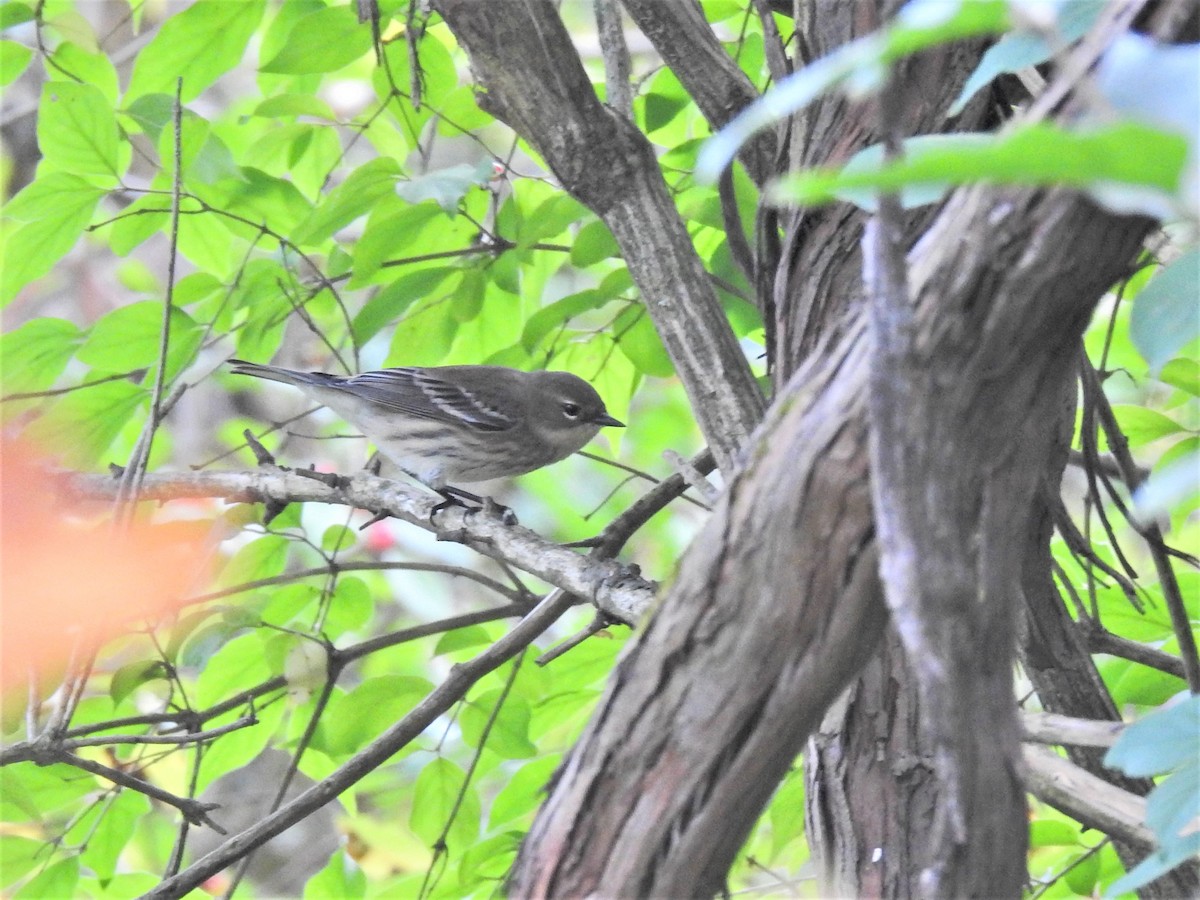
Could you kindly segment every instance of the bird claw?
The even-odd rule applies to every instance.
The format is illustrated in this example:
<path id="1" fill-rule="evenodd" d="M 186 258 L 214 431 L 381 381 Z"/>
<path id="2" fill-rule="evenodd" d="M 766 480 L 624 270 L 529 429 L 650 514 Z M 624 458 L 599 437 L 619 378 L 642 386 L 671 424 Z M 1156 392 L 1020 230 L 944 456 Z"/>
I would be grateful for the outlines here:
<path id="1" fill-rule="evenodd" d="M 504 524 L 510 526 L 519 524 L 517 517 L 511 508 L 499 504 L 492 497 L 482 497 L 457 488 L 446 487 L 436 491 L 443 499 L 433 507 L 430 513 L 430 523 L 433 524 L 433 520 L 437 513 L 449 507 L 458 506 L 464 509 L 464 516 L 472 516 L 480 513 L 497 518 Z M 468 501 L 475 502 L 475 506 L 469 505 Z"/>

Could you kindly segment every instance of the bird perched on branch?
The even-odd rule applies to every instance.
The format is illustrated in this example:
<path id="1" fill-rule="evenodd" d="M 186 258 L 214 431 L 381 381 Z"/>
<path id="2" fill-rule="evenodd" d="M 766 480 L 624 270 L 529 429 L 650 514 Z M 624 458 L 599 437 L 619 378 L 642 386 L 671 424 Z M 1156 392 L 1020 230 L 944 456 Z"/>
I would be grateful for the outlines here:
<path id="1" fill-rule="evenodd" d="M 560 460 L 583 448 L 604 426 L 625 427 L 608 413 L 602 399 L 592 386 L 572 373 L 543 371 L 528 372 L 500 366 L 477 365 L 392 368 L 345 377 L 319 372 L 306 372 L 232 359 L 233 372 L 292 385 L 338 414 L 368 437 L 385 457 L 448 500 L 453 498 L 480 499 L 476 495 L 450 486 L 524 474 Z"/>

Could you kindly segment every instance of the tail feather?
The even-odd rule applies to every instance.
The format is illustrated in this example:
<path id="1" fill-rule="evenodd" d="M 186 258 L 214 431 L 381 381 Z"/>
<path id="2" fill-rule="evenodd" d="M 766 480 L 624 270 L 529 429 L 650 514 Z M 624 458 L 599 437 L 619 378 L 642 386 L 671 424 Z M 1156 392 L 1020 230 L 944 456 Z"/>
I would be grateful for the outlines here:
<path id="1" fill-rule="evenodd" d="M 231 372 L 283 383 L 295 386 L 312 385 L 329 385 L 340 380 L 335 376 L 320 372 L 304 372 L 273 366 L 259 364 L 234 358 L 227 361 L 232 365 Z"/>

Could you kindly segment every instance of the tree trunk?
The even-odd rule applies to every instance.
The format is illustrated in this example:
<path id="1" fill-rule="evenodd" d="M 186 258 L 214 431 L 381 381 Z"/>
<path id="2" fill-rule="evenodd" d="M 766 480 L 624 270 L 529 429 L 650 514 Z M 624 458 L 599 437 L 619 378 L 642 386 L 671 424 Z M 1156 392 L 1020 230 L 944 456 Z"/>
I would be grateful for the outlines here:
<path id="1" fill-rule="evenodd" d="M 549 0 L 494 6 L 443 0 L 437 6 L 469 54 L 488 107 L 533 143 L 565 186 L 610 224 L 728 478 L 728 488 L 647 626 L 630 646 L 583 736 L 567 757 L 515 863 L 509 890 L 516 896 L 704 896 L 714 894 L 761 809 L 828 707 L 875 653 L 886 626 L 875 537 L 879 522 L 889 600 L 914 676 L 897 667 L 895 646 L 850 696 L 858 731 L 847 731 L 856 754 L 879 751 L 876 729 L 913 720 L 918 695 L 925 711 L 915 746 L 896 728 L 882 767 L 858 766 L 865 776 L 894 781 L 885 819 L 860 844 L 868 862 L 900 822 L 909 830 L 886 881 L 859 865 L 843 867 L 846 891 L 949 896 L 1016 895 L 1024 880 L 1026 824 L 1011 681 L 1026 526 L 1037 482 L 1052 449 L 1042 423 L 1072 372 L 1069 363 L 1091 309 L 1135 253 L 1149 223 L 1111 216 L 1067 191 L 963 189 L 941 207 L 914 214 L 905 237 L 897 220 L 879 258 L 859 251 L 865 216 L 845 206 L 793 213 L 785 222 L 775 285 L 763 302 L 778 393 L 758 429 L 759 405 L 699 267 L 681 245 L 686 233 L 668 213 L 659 176 L 640 136 L 595 101 Z M 958 44 L 903 65 L 892 116 L 911 132 L 939 131 L 944 110 L 979 57 L 979 44 Z M 841 162 L 877 135 L 877 107 L 831 98 L 812 106 L 792 124 L 791 165 Z M 807 47 L 817 55 L 880 24 L 885 4 L 808 4 Z M 901 333 L 866 326 L 862 260 L 893 263 L 876 299 L 901 303 L 910 319 Z M 981 123 L 986 97 L 963 114 L 965 128 Z M 911 247 L 906 273 L 896 264 L 896 247 Z M 934 827 L 911 827 L 920 810 L 928 810 Z M 850 805 L 862 822 L 873 813 L 861 799 Z"/>

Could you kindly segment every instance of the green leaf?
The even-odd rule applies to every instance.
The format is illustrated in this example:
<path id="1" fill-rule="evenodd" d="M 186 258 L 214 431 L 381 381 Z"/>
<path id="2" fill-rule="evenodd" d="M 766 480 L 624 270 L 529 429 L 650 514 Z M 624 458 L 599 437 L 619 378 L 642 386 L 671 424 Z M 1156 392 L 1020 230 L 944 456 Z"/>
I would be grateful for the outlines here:
<path id="1" fill-rule="evenodd" d="M 45 852 L 44 842 L 7 834 L 0 834 L 0 860 L 4 861 L 0 868 L 0 887 L 5 887 L 19 880 L 39 864 Z"/>
<path id="2" fill-rule="evenodd" d="M 0 41 L 0 86 L 9 85 L 23 73 L 32 58 L 33 51 L 23 45 L 10 41 Z"/>
<path id="3" fill-rule="evenodd" d="M 461 275 L 462 270 L 447 265 L 416 270 L 403 275 L 381 289 L 368 301 L 354 318 L 352 328 L 356 346 L 361 347 L 385 327 L 395 321 L 414 303 L 435 293 L 442 284 L 453 275 Z M 453 282 L 442 295 L 454 291 Z"/>
<path id="4" fill-rule="evenodd" d="M 205 707 L 212 705 L 258 682 L 267 680 L 273 674 L 269 669 L 263 653 L 263 641 L 257 633 L 242 635 L 230 641 L 208 659 L 197 679 L 195 703 Z M 225 742 L 223 737 L 216 745 Z"/>
<path id="5" fill-rule="evenodd" d="M 459 326 L 452 314 L 452 305 L 443 298 L 436 298 L 431 300 L 422 300 L 397 324 L 385 362 L 386 366 L 432 366 L 442 362 L 449 351 Z"/>
<path id="6" fill-rule="evenodd" d="M 625 357 L 643 374 L 660 377 L 670 377 L 675 374 L 674 366 L 645 308 L 638 304 L 631 305 L 618 316 L 613 327 L 618 346 Z"/>
<path id="7" fill-rule="evenodd" d="M 34 319 L 0 336 L 0 363 L 5 393 L 19 393 L 41 391 L 50 387 L 62 373 L 82 341 L 82 333 L 76 325 L 64 319 L 46 317 Z"/>
<path id="8" fill-rule="evenodd" d="M 428 203 L 415 205 L 403 204 L 398 207 L 393 204 L 380 205 L 369 217 L 362 236 L 354 248 L 354 277 L 351 282 L 351 287 L 360 286 L 376 273 L 384 262 L 395 256 L 402 254 L 403 248 L 410 247 L 419 234 L 422 227 L 439 213 L 438 206 Z"/>
<path id="9" fill-rule="evenodd" d="M 265 118 L 284 118 L 304 115 L 336 122 L 336 117 L 328 105 L 323 100 L 310 94 L 286 93 L 270 97 L 260 103 L 250 115 Z M 380 162 L 379 158 L 372 162 Z"/>
<path id="10" fill-rule="evenodd" d="M 163 130 L 173 122 L 174 97 L 164 93 L 151 93 L 136 98 L 123 112 L 139 129 L 157 145 Z M 161 198 L 156 198 L 161 203 L 166 202 Z M 167 158 L 173 159 L 173 155 Z"/>
<path id="11" fill-rule="evenodd" d="M 331 637 L 337 637 L 348 631 L 362 630 L 370 621 L 374 611 L 371 592 L 363 580 L 355 576 L 342 575 L 338 580 L 325 621 L 325 633 Z"/>
<path id="12" fill-rule="evenodd" d="M 143 301 L 118 308 L 99 319 L 76 354 L 79 360 L 98 369 L 115 372 L 145 368 L 156 364 L 159 358 L 164 303 L 160 301 Z M 168 371 L 190 357 L 197 347 L 203 328 L 184 311 L 173 306 L 169 322 Z"/>
<path id="13" fill-rule="evenodd" d="M 152 680 L 166 678 L 166 670 L 161 660 L 145 660 L 123 665 L 112 674 L 109 691 L 115 705 L 120 703 L 138 687 Z"/>
<path id="14" fill-rule="evenodd" d="M 237 214 L 252 221 L 268 224 L 276 231 L 286 235 L 310 214 L 312 206 L 291 181 L 275 177 L 256 169 L 241 167 L 237 176 L 222 180 L 219 185 L 225 196 L 224 208 L 229 212 Z"/>
<path id="15" fill-rule="evenodd" d="M 257 28 L 266 7 L 266 0 L 199 0 L 164 22 L 155 38 L 137 54 L 126 98 L 136 98 L 146 94 L 161 93 L 174 96 L 177 77 L 183 76 L 182 101 L 188 102 L 194 99 L 220 76 L 242 61 L 248 43 Z"/>
<path id="16" fill-rule="evenodd" d="M 44 816 L 69 807 L 74 812 L 84 798 L 96 788 L 96 781 L 90 777 L 82 776 L 79 770 L 64 763 L 37 768 L 31 765 L 9 766 L 0 769 L 0 810 L 5 821 L 40 821 Z M 8 860 L 0 852 L 0 859 Z"/>
<path id="17" fill-rule="evenodd" d="M 875 191 L 896 191 L 911 185 L 931 189 L 983 181 L 1004 184 L 1055 184 L 1098 187 L 1113 183 L 1151 189 L 1163 196 L 1176 193 L 1188 147 L 1185 139 L 1135 123 L 1127 122 L 1087 132 L 1071 132 L 1049 124 L 1034 124 L 999 135 L 971 134 L 914 137 L 904 143 L 905 156 L 892 163 L 884 163 L 881 154 L 870 161 L 839 170 L 817 169 L 787 177 L 769 189 L 769 195 L 778 201 L 812 205 L 845 198 L 873 210 Z"/>
<path id="18" fill-rule="evenodd" d="M 489 285 L 484 268 L 473 267 L 462 270 L 461 282 L 457 290 L 453 289 L 449 291 L 452 297 L 454 318 L 461 323 L 473 321 L 481 313 Z"/>
<path id="19" fill-rule="evenodd" d="M 123 791 L 116 796 L 87 836 L 85 849 L 80 858 L 81 862 L 90 869 L 102 880 L 110 879 L 116 872 L 121 854 L 126 850 L 139 821 L 150 813 L 150 804 L 145 795 L 132 791 Z"/>
<path id="20" fill-rule="evenodd" d="M 279 727 L 285 710 L 285 704 L 277 703 L 256 710 L 257 724 L 225 734 L 209 745 L 201 762 L 196 788 L 200 793 L 212 782 L 246 766 L 262 753 L 271 737 Z M 261 670 L 256 665 L 246 671 L 245 681 L 241 682 L 242 688 L 259 679 Z M 232 720 L 237 715 L 244 715 L 247 710 L 242 709 L 209 723 L 214 727 Z M 235 694 L 239 689 L 236 681 L 229 686 L 228 694 Z M 256 635 L 247 635 L 257 641 L 262 646 Z"/>
<path id="21" fill-rule="evenodd" d="M 702 149 L 697 161 L 696 176 L 703 183 L 715 183 L 722 170 L 731 162 L 741 145 L 758 131 L 800 111 L 819 98 L 836 89 L 856 98 L 877 91 L 886 81 L 887 66 L 928 47 L 960 39 L 1003 32 L 1009 25 L 1008 4 L 1003 0 L 914 0 L 901 9 L 893 23 L 883 30 L 846 44 L 781 81 L 743 111 Z"/>
<path id="22" fill-rule="evenodd" d="M 217 583 L 220 588 L 277 576 L 281 574 L 286 564 L 290 541 L 279 535 L 263 535 L 239 548 L 222 569 Z"/>
<path id="23" fill-rule="evenodd" d="M 536 312 L 526 320 L 520 343 L 529 352 L 533 352 L 549 334 L 563 328 L 576 316 L 601 306 L 610 301 L 609 297 L 599 290 L 589 289 L 562 298 Z"/>
<path id="24" fill-rule="evenodd" d="M 380 200 L 393 194 L 395 185 L 402 171 L 394 159 L 380 157 L 372 160 L 356 169 L 314 209 L 307 221 L 298 226 L 292 238 L 299 244 L 306 245 L 320 243 L 331 237 L 334 233 L 359 217 L 375 209 Z"/>
<path id="25" fill-rule="evenodd" d="M 1136 448 L 1167 436 L 1180 433 L 1186 430 L 1182 425 L 1164 414 L 1148 407 L 1132 405 L 1114 405 L 1113 410 L 1130 446 Z"/>
<path id="26" fill-rule="evenodd" d="M 323 869 L 309 878 L 305 885 L 303 896 L 304 900 L 356 900 L 365 896 L 367 881 L 363 871 L 343 850 L 336 850 Z"/>
<path id="27" fill-rule="evenodd" d="M 1079 827 L 1066 821 L 1051 819 L 1036 819 L 1030 823 L 1030 847 L 1037 848 L 1051 846 L 1058 846 L 1077 847 L 1080 841 Z"/>
<path id="28" fill-rule="evenodd" d="M 551 754 L 522 765 L 493 800 L 489 813 L 488 826 L 491 830 L 530 814 L 539 807 L 561 759 L 559 754 Z"/>
<path id="29" fill-rule="evenodd" d="M 1200 294 L 1200 250 L 1194 249 L 1180 256 L 1157 273 L 1140 291 L 1134 301 L 1130 323 L 1130 331 L 1133 342 L 1148 363 L 1152 372 L 1159 370 L 1181 348 L 1200 335 L 1200 317 L 1197 313 L 1196 301 Z"/>
<path id="30" fill-rule="evenodd" d="M 0 228 L 0 305 L 6 304 L 28 283 L 45 275 L 75 244 L 89 222 L 98 203 L 105 195 L 105 191 L 74 175 L 61 172 L 53 172 L 37 178 L 23 189 L 0 213 L 5 221 Z"/>
<path id="31" fill-rule="evenodd" d="M 985 52 L 979 63 L 965 84 L 958 98 L 947 112 L 947 117 L 958 115 L 974 94 L 1001 74 L 1014 72 L 1043 63 L 1054 55 L 1055 47 L 1047 39 L 1047 33 L 1016 31 L 1004 35 Z M 1095 21 L 1103 9 L 1103 5 L 1092 0 L 1068 0 L 1056 10 L 1058 20 L 1053 28 L 1055 45 L 1064 46 L 1082 37 Z"/>
<path id="32" fill-rule="evenodd" d="M 649 90 L 644 96 L 643 109 L 645 130 L 649 136 L 671 123 L 690 103 L 690 99 L 675 75 L 669 68 L 663 68 L 651 81 Z"/>
<path id="33" fill-rule="evenodd" d="M 134 414 L 140 410 L 149 398 L 149 390 L 143 386 L 123 381 L 113 381 L 69 394 L 50 407 L 46 414 L 31 424 L 28 435 L 55 454 L 60 454 L 65 465 L 75 468 L 92 467 L 106 451 Z"/>
<path id="34" fill-rule="evenodd" d="M 1193 359 L 1177 358 L 1168 362 L 1162 369 L 1158 377 L 1163 382 L 1195 396 L 1200 397 L 1200 361 Z"/>
<path id="35" fill-rule="evenodd" d="M 523 698 L 511 694 L 505 699 L 484 739 L 484 731 L 503 692 L 496 688 L 469 702 L 464 708 L 459 719 L 464 739 L 469 745 L 487 749 L 506 759 L 526 759 L 537 755 L 538 749 L 529 739 L 529 726 L 532 714 L 529 705 Z"/>
<path id="36" fill-rule="evenodd" d="M 463 198 L 471 188 L 486 185 L 492 176 L 491 159 L 486 159 L 475 165 L 461 164 L 428 173 L 407 181 L 400 181 L 395 188 L 399 196 L 413 204 L 417 204 L 427 200 L 434 200 L 446 213 L 454 213 Z"/>
<path id="37" fill-rule="evenodd" d="M 44 900 L 48 898 L 76 896 L 76 886 L 79 880 L 80 870 L 80 857 L 71 856 L 53 863 L 34 877 L 12 896 L 16 898 L 28 898 L 28 900 Z"/>
<path id="38" fill-rule="evenodd" d="M 116 106 L 119 96 L 119 79 L 114 64 L 104 52 L 98 50 L 94 52 L 69 41 L 63 41 L 54 51 L 55 66 L 53 71 L 56 78 L 62 77 L 62 71 L 69 73 L 82 82 L 100 90 L 104 97 L 106 107 L 111 110 Z"/>
<path id="39" fill-rule="evenodd" d="M 1105 756 L 1104 763 L 1107 767 L 1118 768 L 1135 778 L 1164 774 L 1195 760 L 1196 749 L 1200 744 L 1200 696 L 1191 695 L 1168 708 L 1156 711 L 1129 725 Z"/>
<path id="40" fill-rule="evenodd" d="M 804 835 L 805 790 L 803 772 L 799 767 L 790 772 L 775 794 L 768 809 L 771 824 L 772 850 L 773 855 L 779 853 L 789 842 Z"/>
<path id="41" fill-rule="evenodd" d="M 429 846 L 433 846 L 446 826 L 461 794 L 462 800 L 445 840 L 451 854 L 456 855 L 474 843 L 478 835 L 481 817 L 480 801 L 474 788 L 465 784 L 465 772 L 448 760 L 440 757 L 434 759 L 422 769 L 415 782 L 409 824 L 413 832 Z"/>
<path id="42" fill-rule="evenodd" d="M 591 215 L 590 211 L 576 200 L 565 193 L 556 193 L 544 200 L 521 224 L 517 234 L 517 243 L 523 247 L 560 235 L 572 224 Z"/>
<path id="43" fill-rule="evenodd" d="M 298 584 L 277 588 L 270 593 L 270 599 L 261 612 L 261 620 L 268 625 L 288 626 L 309 609 L 321 597 L 321 591 L 314 585 Z"/>
<path id="44" fill-rule="evenodd" d="M 572 265 L 578 268 L 586 268 L 602 260 L 621 257 L 620 248 L 606 225 L 600 221 L 594 221 L 582 227 L 572 246 L 570 258 Z"/>
<path id="45" fill-rule="evenodd" d="M 0 6 L 0 31 L 34 20 L 35 14 L 32 7 L 28 3 L 11 0 Z"/>
<path id="46" fill-rule="evenodd" d="M 199 626 L 213 616 L 214 610 L 206 608 L 188 614 L 179 618 L 171 629 L 169 642 L 167 644 L 164 654 L 167 660 L 173 663 L 178 662 L 179 652 L 185 642 L 195 631 Z"/>
<path id="47" fill-rule="evenodd" d="M 261 72 L 277 74 L 303 74 L 331 72 L 344 67 L 367 53 L 371 48 L 371 30 L 359 22 L 350 5 L 339 5 L 317 11 L 303 17 L 294 24 L 279 52 L 260 68 Z"/>
<path id="48" fill-rule="evenodd" d="M 331 700 L 327 713 L 322 719 L 313 745 L 333 756 L 356 753 L 405 716 L 433 690 L 433 685 L 425 679 L 413 676 L 388 675 L 367 679 L 346 694 Z"/>
<path id="49" fill-rule="evenodd" d="M 521 843 L 523 836 L 522 832 L 510 831 L 477 842 L 464 852 L 458 869 L 460 882 L 464 887 L 470 887 L 485 881 L 500 881 L 507 875 Z"/>
<path id="50" fill-rule="evenodd" d="M 442 655 L 469 648 L 489 645 L 492 641 L 492 637 L 485 627 L 478 625 L 473 625 L 465 627 L 454 629 L 441 635 L 433 651 L 434 656 Z"/>

